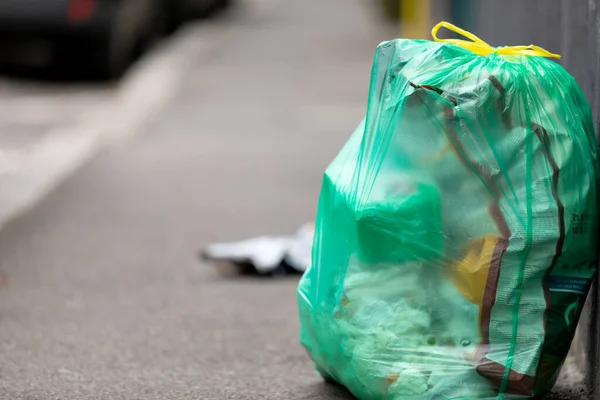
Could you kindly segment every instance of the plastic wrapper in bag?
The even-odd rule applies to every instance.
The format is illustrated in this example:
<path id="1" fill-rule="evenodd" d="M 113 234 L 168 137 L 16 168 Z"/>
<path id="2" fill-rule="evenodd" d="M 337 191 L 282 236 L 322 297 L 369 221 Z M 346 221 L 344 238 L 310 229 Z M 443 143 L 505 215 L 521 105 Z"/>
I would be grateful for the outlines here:
<path id="1" fill-rule="evenodd" d="M 298 289 L 302 342 L 321 376 L 344 385 L 359 399 L 485 399 L 526 398 L 547 392 L 554 384 L 569 349 L 585 299 L 597 269 L 597 196 L 598 180 L 597 143 L 589 106 L 573 78 L 559 65 L 547 58 L 556 56 L 536 46 L 493 48 L 474 36 L 444 22 L 433 30 L 446 26 L 472 39 L 439 41 L 397 40 L 382 43 L 375 52 L 367 115 L 325 173 L 318 210 L 311 267 L 305 272 Z"/>

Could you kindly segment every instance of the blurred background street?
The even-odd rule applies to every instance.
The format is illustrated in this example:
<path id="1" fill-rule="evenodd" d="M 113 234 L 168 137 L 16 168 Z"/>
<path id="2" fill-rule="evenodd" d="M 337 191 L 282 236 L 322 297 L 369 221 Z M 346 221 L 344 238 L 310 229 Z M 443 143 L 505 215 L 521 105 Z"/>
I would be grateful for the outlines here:
<path id="1" fill-rule="evenodd" d="M 0 77 L 0 367 L 0 399 L 352 399 L 343 389 L 321 382 L 299 342 L 295 291 L 297 279 L 222 278 L 196 258 L 198 250 L 210 242 L 241 239 L 266 233 L 287 234 L 314 217 L 323 171 L 364 115 L 373 53 L 378 42 L 398 36 L 401 31 L 367 2 L 358 0 L 241 0 L 212 18 L 193 22 L 149 48 L 120 80 L 50 78 L 10 66 Z"/>
<path id="2" fill-rule="evenodd" d="M 70 146 L 80 159 L 92 157 L 91 142 L 80 143 L 86 135 L 106 148 L 54 190 L 31 211 L 4 227 L 0 235 L 0 273 L 4 276 L 0 294 L 0 397 L 8 399 L 184 399 L 265 398 L 280 399 L 339 398 L 340 389 L 322 385 L 298 341 L 295 289 L 298 280 L 222 279 L 195 258 L 198 250 L 210 241 L 235 239 L 263 233 L 287 233 L 313 218 L 323 170 L 364 115 L 372 56 L 377 43 L 396 34 L 395 27 L 382 24 L 373 10 L 357 0 L 316 1 L 246 0 L 219 17 L 186 27 L 144 58 L 120 83 L 66 83 L 3 78 L 1 122 L 4 157 L 19 157 L 20 167 L 11 160 L 0 180 L 19 175 L 19 183 L 31 178 L 17 168 L 30 169 L 30 175 L 47 176 L 67 155 L 39 149 L 46 140 Z M 150 120 L 146 108 L 148 97 L 165 97 Z M 116 114 L 127 129 L 106 129 Z M 79 160 L 59 173 L 81 166 Z M 120 107 L 134 110 L 123 117 Z"/>

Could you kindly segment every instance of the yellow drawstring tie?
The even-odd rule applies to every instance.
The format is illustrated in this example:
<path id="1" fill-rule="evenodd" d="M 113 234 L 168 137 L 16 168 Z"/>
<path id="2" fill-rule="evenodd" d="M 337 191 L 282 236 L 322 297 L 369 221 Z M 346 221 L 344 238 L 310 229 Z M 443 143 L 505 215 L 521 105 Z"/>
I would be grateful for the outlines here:
<path id="1" fill-rule="evenodd" d="M 475 35 L 456 26 L 447 22 L 443 21 L 434 26 L 431 33 L 434 41 L 450 43 L 460 46 L 469 50 L 478 55 L 485 56 L 491 53 L 496 53 L 500 55 L 519 55 L 540 56 L 550 58 L 556 58 L 561 59 L 560 55 L 552 53 L 538 46 L 533 45 L 525 46 L 513 46 L 494 48 L 484 41 Z M 466 37 L 471 40 L 455 39 L 438 39 L 437 34 L 442 27 Z"/>

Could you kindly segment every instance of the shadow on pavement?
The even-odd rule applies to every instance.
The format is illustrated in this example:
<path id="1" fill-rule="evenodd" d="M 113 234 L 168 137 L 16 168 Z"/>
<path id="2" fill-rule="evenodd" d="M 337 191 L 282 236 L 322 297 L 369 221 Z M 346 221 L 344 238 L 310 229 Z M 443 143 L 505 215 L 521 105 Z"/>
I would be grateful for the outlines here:
<path id="1" fill-rule="evenodd" d="M 336 383 L 330 382 L 323 382 L 321 383 L 313 384 L 308 391 L 308 393 L 314 393 L 316 397 L 306 397 L 308 398 L 312 398 L 324 400 L 356 400 L 356 398 L 344 387 Z"/>

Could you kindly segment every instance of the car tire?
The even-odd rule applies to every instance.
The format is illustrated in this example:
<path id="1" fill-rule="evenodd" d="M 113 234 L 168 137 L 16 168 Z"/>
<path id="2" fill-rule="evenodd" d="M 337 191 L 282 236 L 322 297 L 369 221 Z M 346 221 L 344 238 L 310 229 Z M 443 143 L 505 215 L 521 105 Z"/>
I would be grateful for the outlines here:
<path id="1" fill-rule="evenodd" d="M 166 13 L 167 15 L 167 28 L 169 33 L 176 31 L 186 20 L 185 16 L 186 14 L 183 0 L 171 0 L 167 7 Z"/>
<path id="2" fill-rule="evenodd" d="M 132 51 L 115 44 L 116 41 L 112 39 L 108 39 L 103 43 L 99 43 L 95 49 L 93 50 L 95 55 L 91 58 L 90 71 L 93 77 L 102 80 L 108 80 L 117 79 L 123 75 L 133 56 Z"/>
<path id="3" fill-rule="evenodd" d="M 93 77 L 103 80 L 111 80 L 120 78 L 134 59 L 135 48 L 141 38 L 131 39 L 123 35 L 123 24 L 127 22 L 121 18 L 120 9 L 116 5 L 110 15 L 107 27 L 101 39 L 91 46 L 92 55 L 89 66 Z"/>
<path id="4" fill-rule="evenodd" d="M 99 81 L 113 80 L 119 78 L 126 69 L 131 56 L 126 52 L 115 47 L 108 38 L 102 39 L 98 38 L 93 40 L 82 40 L 66 41 L 60 44 L 60 52 L 55 61 L 53 66 L 58 73 L 66 73 L 80 79 Z"/>
<path id="5" fill-rule="evenodd" d="M 181 25 L 191 20 L 207 18 L 214 13 L 226 8 L 234 1 L 232 0 L 213 0 L 201 6 L 194 7 L 190 5 L 190 0 L 171 0 L 168 13 L 170 17 L 169 29 L 171 32 L 176 30 Z"/>
<path id="6" fill-rule="evenodd" d="M 143 50 L 145 50 L 153 46 L 167 35 L 169 28 L 169 16 L 167 11 L 167 7 L 164 2 L 156 2 L 153 12 L 147 27 L 146 32 L 140 40 L 142 44 Z"/>
<path id="7" fill-rule="evenodd" d="M 232 5 L 233 1 L 234 0 L 216 0 L 215 3 L 215 9 L 218 10 L 223 10 L 228 8 L 228 7 Z"/>

